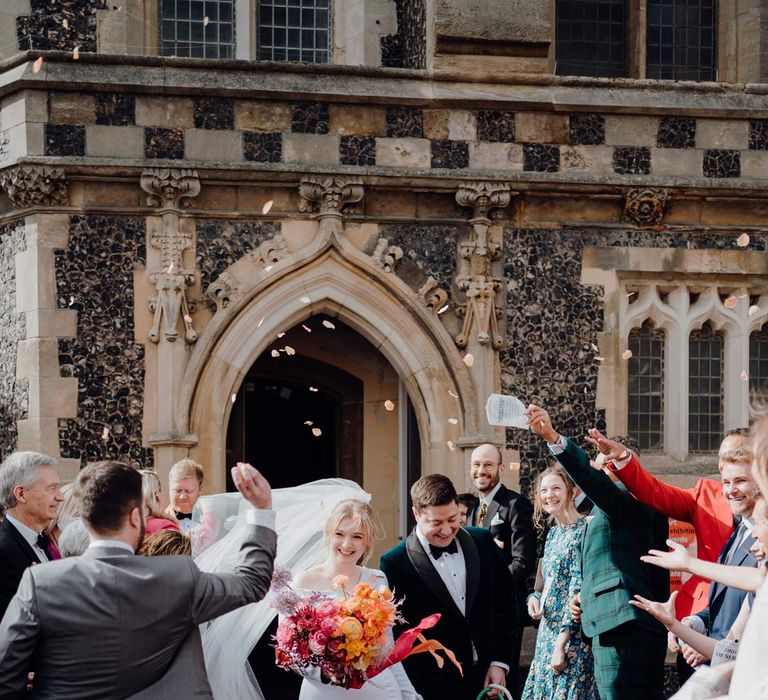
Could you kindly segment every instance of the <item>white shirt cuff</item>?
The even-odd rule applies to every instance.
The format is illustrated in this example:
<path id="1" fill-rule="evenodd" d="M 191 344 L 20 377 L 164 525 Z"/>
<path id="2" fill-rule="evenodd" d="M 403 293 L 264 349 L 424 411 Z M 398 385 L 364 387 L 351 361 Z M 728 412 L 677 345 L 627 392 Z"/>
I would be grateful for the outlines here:
<path id="1" fill-rule="evenodd" d="M 560 435 L 555 443 L 547 443 L 548 448 L 553 455 L 558 455 L 562 453 L 565 449 L 567 444 L 565 436 Z"/>
<path id="2" fill-rule="evenodd" d="M 503 669 L 505 673 L 509 673 L 510 667 L 506 664 L 502 662 L 496 661 L 492 661 L 489 666 L 496 666 Z"/>
<path id="3" fill-rule="evenodd" d="M 622 460 L 614 460 L 611 467 L 610 467 L 612 471 L 618 471 L 624 468 L 629 462 L 632 458 L 634 454 L 630 451 L 626 451 L 628 452 L 628 456 Z"/>
<path id="4" fill-rule="evenodd" d="M 696 615 L 687 616 L 681 619 L 681 624 L 688 624 L 693 630 L 702 634 L 706 634 L 706 628 L 704 623 L 702 619 Z"/>
<path id="5" fill-rule="evenodd" d="M 250 525 L 254 525 L 266 527 L 272 530 L 276 530 L 276 514 L 274 510 L 265 510 L 252 508 L 246 512 L 246 523 Z"/>

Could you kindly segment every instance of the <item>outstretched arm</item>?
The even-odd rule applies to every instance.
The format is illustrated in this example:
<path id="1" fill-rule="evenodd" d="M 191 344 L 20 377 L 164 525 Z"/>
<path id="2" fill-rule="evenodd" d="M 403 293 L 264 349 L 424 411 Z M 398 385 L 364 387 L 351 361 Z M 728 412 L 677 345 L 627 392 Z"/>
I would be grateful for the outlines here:
<path id="1" fill-rule="evenodd" d="M 644 469 L 635 455 L 630 452 L 624 445 L 608 439 L 596 429 L 590 429 L 587 439 L 614 464 L 612 470 L 638 500 L 642 503 L 651 507 L 666 516 L 690 523 L 697 506 L 694 498 L 690 491 L 673 486 L 657 478 Z M 620 468 L 616 464 L 624 464 Z"/>
<path id="2" fill-rule="evenodd" d="M 667 552 L 651 549 L 648 554 L 641 557 L 641 561 L 670 570 L 685 571 L 716 582 L 726 586 L 755 593 L 763 583 L 766 573 L 765 567 L 756 568 L 743 566 L 732 566 L 708 562 L 691 556 L 684 546 L 672 540 L 667 540 L 667 544 L 672 550 Z"/>

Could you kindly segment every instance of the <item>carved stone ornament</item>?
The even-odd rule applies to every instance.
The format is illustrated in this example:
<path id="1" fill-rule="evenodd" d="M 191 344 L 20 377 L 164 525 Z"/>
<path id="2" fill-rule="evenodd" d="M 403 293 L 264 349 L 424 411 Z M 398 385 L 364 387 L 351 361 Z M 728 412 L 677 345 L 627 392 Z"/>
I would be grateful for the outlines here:
<path id="1" fill-rule="evenodd" d="M 241 292 L 239 284 L 236 278 L 225 270 L 218 278 L 211 283 L 206 291 L 207 296 L 215 303 L 217 312 L 227 308 L 230 303 L 241 297 Z"/>
<path id="2" fill-rule="evenodd" d="M 467 346 L 470 333 L 475 328 L 477 341 L 482 345 L 491 344 L 493 348 L 498 349 L 502 346 L 502 339 L 498 329 L 498 321 L 500 314 L 500 309 L 496 309 L 495 298 L 502 286 L 502 280 L 495 278 L 490 278 L 481 275 L 470 277 L 461 277 L 457 279 L 457 288 L 466 293 L 466 303 L 458 306 L 455 310 L 456 315 L 464 319 L 462 330 L 456 337 L 457 346 L 463 348 Z"/>
<path id="3" fill-rule="evenodd" d="M 440 287 L 438 282 L 434 278 L 430 276 L 426 280 L 418 292 L 418 299 L 424 306 L 436 313 L 448 302 L 448 293 Z"/>
<path id="4" fill-rule="evenodd" d="M 342 219 L 349 206 L 362 200 L 364 193 L 363 183 L 362 179 L 339 176 L 308 176 L 302 178 L 299 186 L 300 202 L 299 207 L 302 212 L 315 213 L 320 221 L 319 231 L 320 235 L 334 235 L 343 233 Z"/>
<path id="5" fill-rule="evenodd" d="M 19 209 L 39 207 L 68 206 L 68 190 L 64 170 L 47 166 L 29 165 L 20 165 L 0 173 L 0 187 L 5 190 L 14 207 Z"/>
<path id="6" fill-rule="evenodd" d="M 248 254 L 250 258 L 263 267 L 267 267 L 276 263 L 285 257 L 289 254 L 289 249 L 286 241 L 281 233 L 276 233 L 273 237 L 263 242 L 255 249 Z"/>
<path id="7" fill-rule="evenodd" d="M 388 239 L 380 238 L 371 256 L 374 263 L 385 271 L 390 273 L 394 271 L 398 263 L 403 258 L 403 249 L 397 246 L 390 245 Z"/>
<path id="8" fill-rule="evenodd" d="M 627 191 L 625 206 L 625 216 L 627 220 L 638 226 L 656 226 L 660 224 L 664 216 L 666 205 L 670 197 L 666 190 L 658 188 L 639 188 Z"/>
<path id="9" fill-rule="evenodd" d="M 509 185 L 503 183 L 489 182 L 460 182 L 456 195 L 456 201 L 461 206 L 473 208 L 473 215 L 469 220 L 474 232 L 473 240 L 468 244 L 472 250 L 462 249 L 461 253 L 465 258 L 473 254 L 483 256 L 491 254 L 491 259 L 495 259 L 499 256 L 500 245 L 488 241 L 488 230 L 491 223 L 491 216 L 505 208 L 510 204 L 512 194 Z"/>
<path id="10" fill-rule="evenodd" d="M 189 206 L 189 199 L 199 195 L 201 186 L 197 171 L 193 169 L 159 168 L 149 168 L 142 171 L 140 182 L 141 189 L 148 194 L 147 201 L 148 206 L 160 206 L 164 208 L 179 208 L 183 206 Z"/>

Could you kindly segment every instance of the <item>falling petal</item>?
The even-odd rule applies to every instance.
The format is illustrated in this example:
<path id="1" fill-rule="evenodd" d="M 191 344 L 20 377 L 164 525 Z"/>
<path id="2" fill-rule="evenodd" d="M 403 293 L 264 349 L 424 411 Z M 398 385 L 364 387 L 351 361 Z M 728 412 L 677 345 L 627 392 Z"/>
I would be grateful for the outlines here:
<path id="1" fill-rule="evenodd" d="M 319 389 L 313 386 L 310 386 L 309 389 L 310 392 L 319 392 Z"/>
<path id="2" fill-rule="evenodd" d="M 266 201 L 262 208 L 262 215 L 265 215 L 269 213 L 272 208 L 274 203 L 273 200 L 269 200 L 267 201 Z"/>
<path id="3" fill-rule="evenodd" d="M 291 355 L 291 356 L 296 354 L 296 352 L 294 348 L 290 346 L 286 346 L 285 349 L 286 354 Z"/>
<path id="4" fill-rule="evenodd" d="M 756 314 L 760 311 L 760 307 L 756 305 L 753 305 L 749 307 L 748 314 L 750 317 Z"/>
<path id="5" fill-rule="evenodd" d="M 633 296 L 637 294 L 637 292 L 635 291 L 631 291 L 627 293 L 627 298 L 631 298 Z"/>
<path id="6" fill-rule="evenodd" d="M 586 394 L 588 393 L 588 387 L 585 386 L 584 389 L 583 393 Z"/>
<path id="7" fill-rule="evenodd" d="M 284 332 L 280 332 L 277 334 L 277 338 L 279 339 L 285 336 L 286 333 Z"/>
<path id="8" fill-rule="evenodd" d="M 391 400 L 387 400 L 384 402 L 384 406 L 387 411 L 393 411 L 395 407 L 395 403 Z"/>
<path id="9" fill-rule="evenodd" d="M 307 421 L 304 421 L 304 425 L 311 426 L 313 425 L 313 421 L 309 420 L 305 420 Z"/>
<path id="10" fill-rule="evenodd" d="M 331 321 L 327 320 L 323 320 L 322 325 L 327 328 L 330 329 L 334 329 L 336 328 L 334 324 Z"/>
<path id="11" fill-rule="evenodd" d="M 750 235 L 745 232 L 738 237 L 736 242 L 739 247 L 747 247 L 750 242 Z"/>
<path id="12" fill-rule="evenodd" d="M 472 367 L 474 363 L 474 358 L 472 354 L 468 353 L 466 354 L 465 354 L 463 358 L 462 357 L 464 364 L 468 367 Z"/>
<path id="13" fill-rule="evenodd" d="M 262 317 L 258 324 L 257 323 L 257 328 L 261 327 L 265 319 L 265 317 Z"/>
<path id="14" fill-rule="evenodd" d="M 73 50 L 72 55 L 73 60 L 79 60 L 79 47 L 76 46 Z"/>
<path id="15" fill-rule="evenodd" d="M 271 265 L 269 265 L 264 268 L 265 273 L 266 272 L 270 272 L 273 268 L 275 266 Z"/>
<path id="16" fill-rule="evenodd" d="M 72 306 L 74 304 L 75 300 L 74 296 L 71 296 L 69 302 L 69 306 Z"/>
<path id="17" fill-rule="evenodd" d="M 315 428 L 317 427 L 313 428 L 312 429 L 312 434 L 316 437 L 318 437 L 322 435 L 322 430 L 319 428 Z"/>
<path id="18" fill-rule="evenodd" d="M 236 401 L 237 396 L 236 393 L 233 393 L 231 396 L 231 402 L 234 404 Z"/>
<path id="19" fill-rule="evenodd" d="M 173 270 L 174 266 L 174 262 L 172 260 L 171 262 L 168 269 L 168 274 L 171 274 Z"/>
<path id="20" fill-rule="evenodd" d="M 723 303 L 726 308 L 732 309 L 736 307 L 738 303 L 738 299 L 734 296 L 728 296 Z"/>
<path id="21" fill-rule="evenodd" d="M 302 327 L 306 332 L 311 333 L 312 331 L 312 329 L 307 326 L 308 325 L 302 324 Z"/>
<path id="22" fill-rule="evenodd" d="M 451 390 L 448 391 L 448 392 L 450 396 L 456 399 L 460 398 L 459 397 L 458 394 L 454 392 Z"/>
<path id="23" fill-rule="evenodd" d="M 192 323 L 192 319 L 190 315 L 188 314 L 187 314 L 183 316 L 183 318 L 185 322 L 190 324 Z"/>
<path id="24" fill-rule="evenodd" d="M 599 348 L 596 344 L 592 343 L 591 344 L 591 349 L 595 352 L 599 352 Z"/>
<path id="25" fill-rule="evenodd" d="M 597 362 L 603 362 L 605 358 L 601 356 L 596 356 L 592 359 Z"/>
<path id="26" fill-rule="evenodd" d="M 104 427 L 103 431 L 101 436 L 102 440 L 106 441 L 108 440 L 110 435 L 110 431 L 108 427 Z"/>
<path id="27" fill-rule="evenodd" d="M 455 446 L 453 442 L 453 441 L 448 440 L 446 444 L 447 444 L 447 446 L 450 451 L 454 451 L 455 450 Z"/>
<path id="28" fill-rule="evenodd" d="M 64 18 L 62 21 L 62 25 L 64 29 L 68 29 L 69 27 L 69 23 L 68 19 Z"/>
<path id="29" fill-rule="evenodd" d="M 308 304 L 311 303 L 311 299 L 307 296 L 303 296 L 300 298 L 300 302 L 304 304 Z"/>
<path id="30" fill-rule="evenodd" d="M 33 73 L 37 74 L 41 69 L 43 64 L 44 58 L 41 56 L 35 60 L 33 64 Z"/>
<path id="31" fill-rule="evenodd" d="M 631 350 L 628 349 L 623 352 L 622 357 L 624 360 L 628 360 L 632 358 L 633 354 Z"/>
<path id="32" fill-rule="evenodd" d="M 521 467 L 521 466 L 520 462 L 510 462 L 509 466 L 511 470 L 515 471 L 519 471 Z"/>
<path id="33" fill-rule="evenodd" d="M 444 306 L 439 309 L 437 313 L 440 315 L 444 313 L 449 310 L 449 306 L 450 305 L 446 304 Z"/>
<path id="34" fill-rule="evenodd" d="M 207 16 L 206 15 L 203 19 L 203 25 L 206 26 L 209 24 L 209 17 Z"/>
<path id="35" fill-rule="evenodd" d="M 280 356 L 280 352 L 278 350 L 274 349 L 271 351 L 271 355 L 273 358 L 277 358 Z"/>
<path id="36" fill-rule="evenodd" d="M 740 375 L 740 379 L 744 381 L 747 381 L 748 379 L 748 374 L 746 371 L 742 371 Z"/>
<path id="37" fill-rule="evenodd" d="M 449 417 L 448 422 L 453 425 L 457 425 L 458 423 L 458 419 L 456 418 L 450 418 Z"/>

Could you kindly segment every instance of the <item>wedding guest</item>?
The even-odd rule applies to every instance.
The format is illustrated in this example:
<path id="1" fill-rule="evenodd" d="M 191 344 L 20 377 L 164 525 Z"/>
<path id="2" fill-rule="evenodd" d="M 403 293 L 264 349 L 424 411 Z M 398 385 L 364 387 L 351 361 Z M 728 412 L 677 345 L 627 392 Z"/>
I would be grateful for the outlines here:
<path id="1" fill-rule="evenodd" d="M 612 480 L 608 471 L 593 469 L 585 452 L 554 429 L 549 414 L 542 408 L 531 404 L 526 412 L 531 430 L 545 439 L 551 452 L 573 480 L 593 502 L 592 518 L 583 540 L 582 555 L 581 625 L 584 633 L 592 639 L 595 675 L 601 700 L 661 700 L 664 696 L 664 663 L 666 648 L 666 629 L 650 615 L 627 604 L 637 594 L 653 599 L 667 599 L 669 592 L 669 577 L 640 561 L 640 556 L 649 549 L 665 542 L 668 531 L 668 520 L 633 498 L 625 488 Z"/>
<path id="2" fill-rule="evenodd" d="M 180 530 L 179 526 L 175 520 L 171 520 L 165 517 L 163 511 L 163 500 L 162 485 L 159 477 L 156 472 L 149 470 L 138 470 L 142 477 L 142 488 L 144 504 L 146 511 L 146 535 L 152 535 L 162 530 Z"/>
<path id="3" fill-rule="evenodd" d="M 0 506 L 5 512 L 5 518 L 0 524 L 0 620 L 16 591 L 26 569 L 32 565 L 60 558 L 58 551 L 52 548 L 52 543 L 45 530 L 56 517 L 62 500 L 61 485 L 56 462 L 53 458 L 34 452 L 15 452 L 8 456 L 0 466 Z"/>
<path id="4" fill-rule="evenodd" d="M 500 549 L 511 574 L 513 584 L 510 590 L 512 603 L 520 619 L 524 621 L 526 613 L 525 601 L 528 589 L 528 580 L 534 572 L 536 560 L 536 536 L 532 520 L 533 509 L 529 500 L 524 496 L 506 487 L 500 480 L 505 468 L 501 452 L 497 446 L 483 443 L 473 450 L 470 457 L 469 473 L 473 484 L 479 495 L 468 515 L 468 523 L 489 530 Z M 522 639 L 522 626 L 514 633 L 511 669 L 508 680 L 509 689 L 518 697 L 523 686 L 519 674 L 519 661 Z"/>
<path id="5" fill-rule="evenodd" d="M 194 506 L 200 494 L 204 478 L 204 471 L 202 466 L 190 458 L 185 458 L 174 464 L 169 472 L 169 491 L 170 503 L 166 511 L 167 516 L 177 522 L 182 533 L 187 533 L 192 527 L 192 514 Z"/>
<path id="6" fill-rule="evenodd" d="M 138 553 L 143 556 L 159 556 L 182 555 L 191 556 L 192 550 L 190 539 L 177 530 L 169 529 L 162 529 L 146 537 L 141 546 Z"/>
<path id="7" fill-rule="evenodd" d="M 92 539 L 87 554 L 27 569 L 0 625 L 0 697 L 21 697 L 30 671 L 35 671 L 33 695 L 43 698 L 212 697 L 204 666 L 199 627 L 203 622 L 262 599 L 270 585 L 276 546 L 270 486 L 251 465 L 239 464 L 231 470 L 234 484 L 250 504 L 235 572 L 218 574 L 201 572 L 189 557 L 134 557 L 145 533 L 141 477 L 132 466 L 116 462 L 101 462 L 89 465 L 79 473 L 76 487 L 80 504 L 80 512 Z M 163 685 L 168 676 L 174 680 L 174 686 Z"/>
<path id="8" fill-rule="evenodd" d="M 458 504 L 460 516 L 460 524 L 462 527 L 467 525 L 468 523 L 467 519 L 468 511 L 474 508 L 478 498 L 471 493 L 467 492 L 458 494 Z"/>
<path id="9" fill-rule="evenodd" d="M 46 530 L 56 545 L 58 545 L 59 538 L 64 526 L 69 522 L 71 518 L 77 517 L 78 504 L 74 492 L 74 482 L 70 482 L 61 486 L 62 501 L 58 509 L 56 517 L 50 522 Z"/>
<path id="10" fill-rule="evenodd" d="M 534 657 L 523 692 L 523 700 L 550 700 L 555 697 L 564 700 L 599 700 L 594 675 L 592 649 L 581 636 L 579 626 L 572 618 L 568 610 L 569 602 L 581 590 L 581 547 L 587 522 L 586 517 L 578 513 L 575 504 L 575 486 L 560 465 L 547 468 L 536 479 L 533 490 L 534 523 L 540 532 L 549 526 L 543 556 L 539 562 L 534 592 L 527 597 L 528 614 L 535 620 L 540 620 Z"/>
<path id="11" fill-rule="evenodd" d="M 88 548 L 90 541 L 88 532 L 81 518 L 69 516 L 64 523 L 58 542 L 60 553 L 63 558 L 74 556 L 81 556 Z"/>
<path id="12" fill-rule="evenodd" d="M 404 599 L 401 611 L 406 621 L 414 623 L 431 614 L 440 613 L 442 618 L 424 636 L 436 639 L 454 652 L 465 671 L 462 676 L 453 664 L 445 663 L 442 668 L 435 668 L 434 660 L 423 653 L 406 658 L 403 664 L 416 690 L 427 700 L 442 700 L 446 698 L 475 698 L 481 689 L 491 684 L 506 685 L 506 677 L 512 662 L 513 636 L 519 629 L 520 623 L 510 599 L 511 577 L 500 550 L 487 530 L 475 527 L 460 528 L 457 494 L 448 476 L 431 474 L 418 479 L 411 488 L 412 511 L 417 524 L 407 539 L 381 557 L 380 566 L 394 591 Z M 399 622 L 395 629 L 396 636 L 409 626 Z M 488 697 L 496 697 L 497 690 L 489 690 Z"/>

